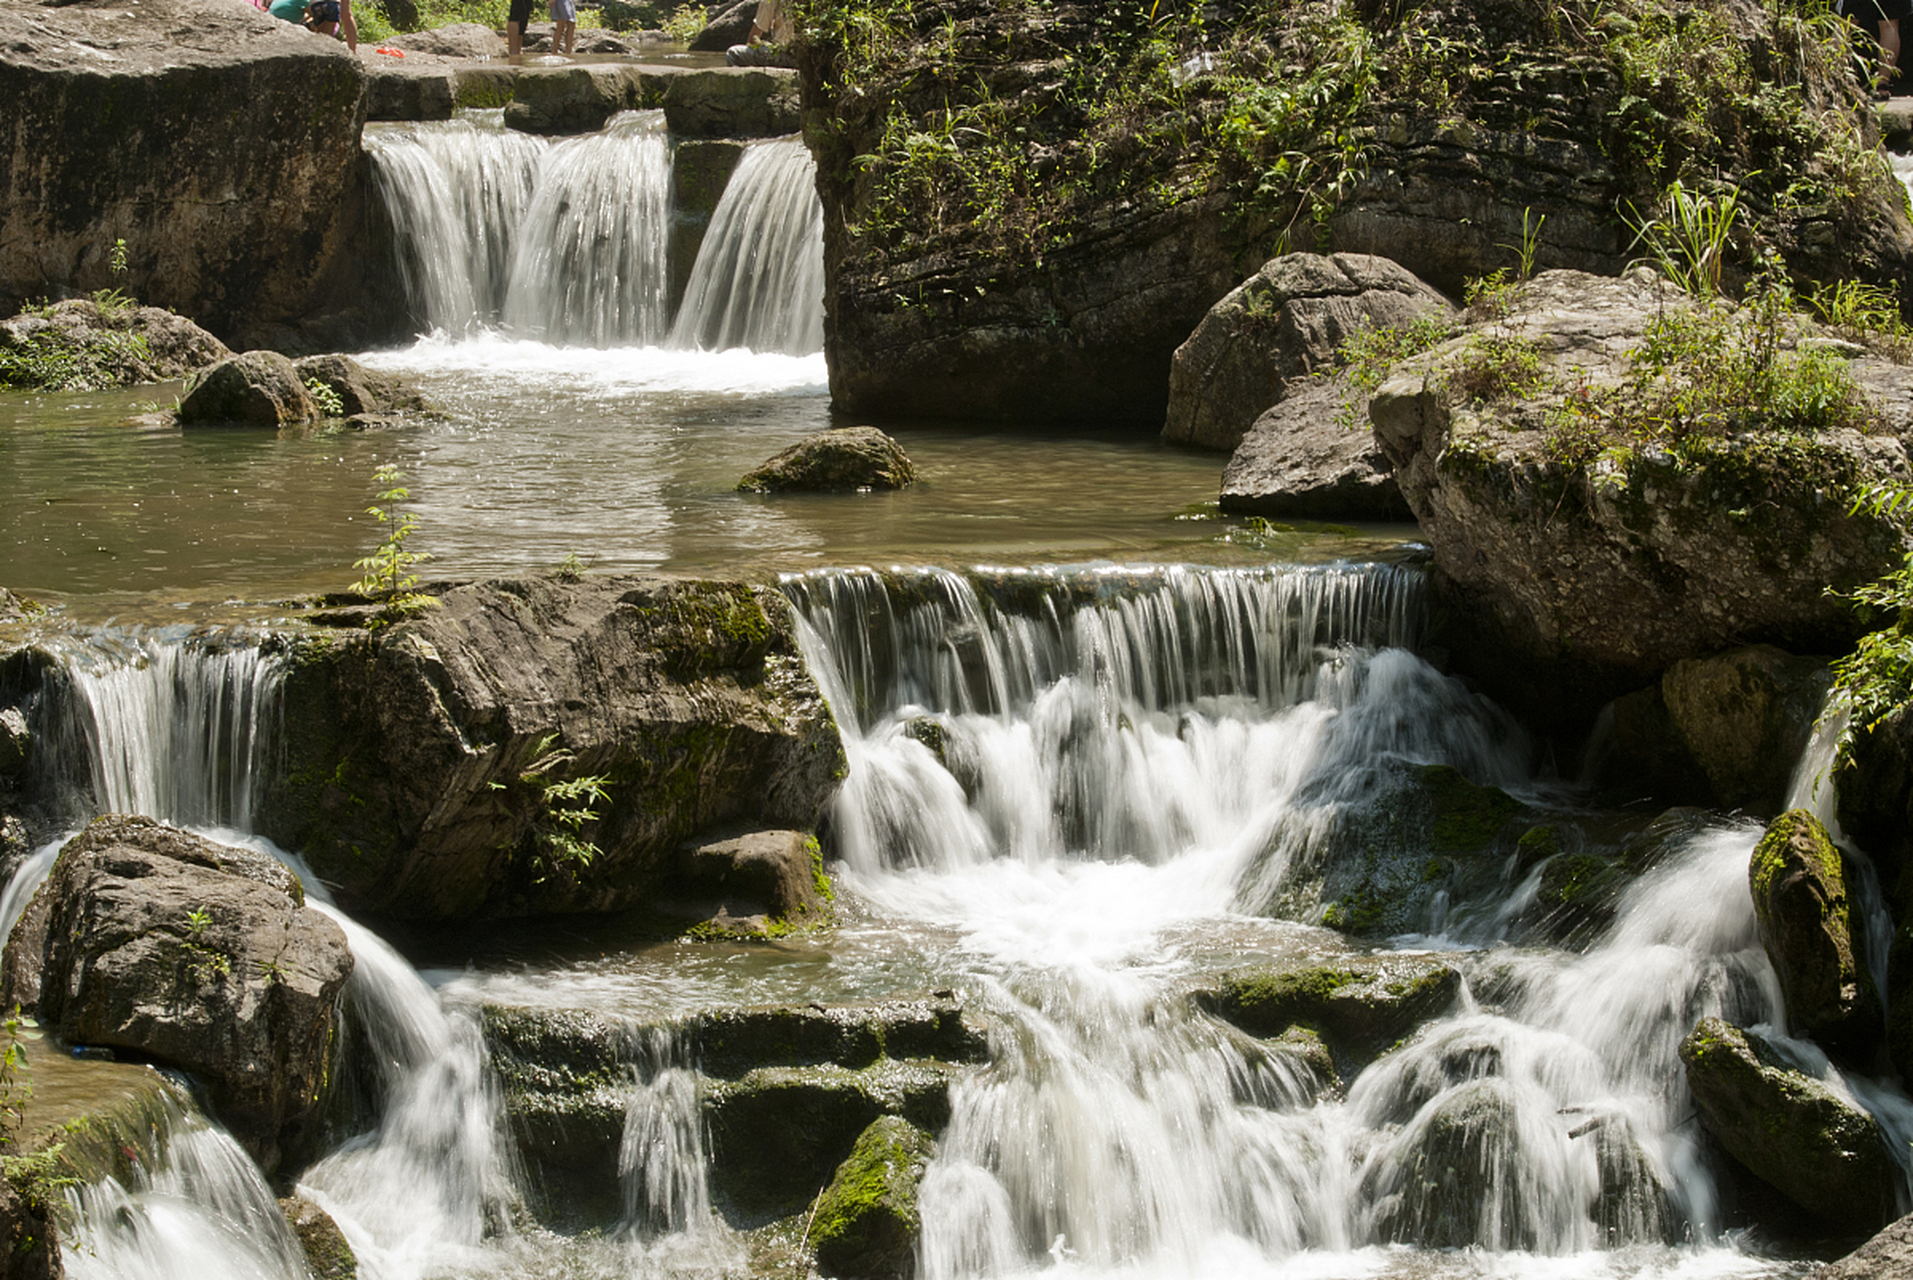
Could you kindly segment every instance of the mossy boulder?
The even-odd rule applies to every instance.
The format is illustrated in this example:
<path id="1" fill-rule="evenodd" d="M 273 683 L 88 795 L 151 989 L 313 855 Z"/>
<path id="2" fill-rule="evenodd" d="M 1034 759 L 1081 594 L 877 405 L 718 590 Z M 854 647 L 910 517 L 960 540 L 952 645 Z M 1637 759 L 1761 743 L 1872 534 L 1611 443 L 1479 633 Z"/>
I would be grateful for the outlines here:
<path id="1" fill-rule="evenodd" d="M 154 307 L 102 305 L 90 299 L 74 299 L 20 313 L 0 323 L 0 384 L 60 391 L 82 391 L 163 381 L 188 376 L 233 354 L 218 339 L 185 317 Z"/>
<path id="2" fill-rule="evenodd" d="M 643 1033 L 634 1025 L 587 1010 L 487 1006 L 482 1010 L 481 1025 L 491 1065 L 501 1088 L 504 1114 L 551 1217 L 613 1217 L 621 1203 L 616 1176 L 629 1099 L 635 1085 Z"/>
<path id="3" fill-rule="evenodd" d="M 1880 1032 L 1878 997 L 1855 942 L 1853 906 L 1842 856 L 1819 821 L 1809 812 L 1795 808 L 1774 819 L 1753 852 L 1749 874 L 1761 941 L 1780 980 L 1790 1026 L 1796 1033 L 1862 1054 L 1877 1042 Z"/>
<path id="4" fill-rule="evenodd" d="M 815 1247 L 819 1269 L 824 1275 L 852 1280 L 906 1280 L 914 1271 L 914 1250 L 922 1228 L 917 1196 L 923 1173 L 935 1153 L 934 1139 L 899 1116 L 882 1116 L 867 1127 L 816 1202 L 808 1234 Z"/>
<path id="5" fill-rule="evenodd" d="M 1305 968 L 1251 970 L 1227 975 L 1219 987 L 1194 993 L 1196 1004 L 1257 1038 L 1278 1039 L 1296 1027 L 1317 1033 L 1327 1045 L 1341 1075 L 1351 1078 L 1368 1062 L 1447 1009 L 1461 990 L 1461 974 L 1454 968 L 1434 957 L 1385 954 L 1349 957 Z"/>
<path id="6" fill-rule="evenodd" d="M 821 850 L 815 836 L 799 831 L 752 831 L 686 842 L 680 846 L 677 883 L 686 897 L 681 903 L 660 905 L 670 914 L 683 913 L 699 919 L 692 936 L 739 938 L 770 938 L 830 924 L 835 893 L 823 866 Z"/>
<path id="7" fill-rule="evenodd" d="M 539 577 L 445 588 L 437 606 L 396 624 L 285 641 L 286 768 L 267 781 L 266 834 L 300 851 L 352 909 L 428 920 L 648 907 L 671 891 L 682 843 L 701 832 L 750 824 L 796 831 L 813 828 L 843 766 L 835 723 L 798 655 L 787 602 L 768 587 L 677 578 L 593 576 L 577 583 Z"/>
<path id="8" fill-rule="evenodd" d="M 916 469 L 897 442 L 875 427 L 861 426 L 830 429 L 813 435 L 772 457 L 738 481 L 738 491 L 757 493 L 814 492 L 838 492 L 903 489 L 916 482 Z"/>
<path id="9" fill-rule="evenodd" d="M 737 1077 L 761 1067 L 831 1064 L 860 1069 L 886 1059 L 934 1059 L 954 1065 L 985 1062 L 989 1051 L 985 1032 L 950 991 L 919 998 L 891 1000 L 865 1005 L 790 1005 L 707 1011 L 687 1019 L 683 1026 L 702 1069 L 713 1075 Z"/>
<path id="10" fill-rule="evenodd" d="M 356 1280 L 359 1273 L 357 1256 L 342 1230 L 326 1211 L 301 1195 L 280 1200 L 280 1206 L 302 1249 L 314 1280 Z"/>
<path id="11" fill-rule="evenodd" d="M 1894 1216 L 1895 1192 L 1900 1177 L 1877 1123 L 1850 1099 L 1804 1073 L 1760 1037 L 1709 1016 L 1681 1044 L 1680 1053 L 1702 1125 L 1736 1161 L 1812 1215 L 1823 1230 L 1837 1235 L 1864 1235 L 1878 1230 Z"/>
<path id="12" fill-rule="evenodd" d="M 1543 864 L 1532 912 L 1537 930 L 1549 940 L 1560 942 L 1586 937 L 1611 923 L 1619 894 L 1633 880 L 1622 857 L 1583 851 L 1557 853 Z"/>
<path id="13" fill-rule="evenodd" d="M 182 425 L 278 427 L 303 425 L 320 420 L 321 414 L 291 359 L 272 351 L 252 351 L 220 361 L 192 379 L 177 413 Z"/>

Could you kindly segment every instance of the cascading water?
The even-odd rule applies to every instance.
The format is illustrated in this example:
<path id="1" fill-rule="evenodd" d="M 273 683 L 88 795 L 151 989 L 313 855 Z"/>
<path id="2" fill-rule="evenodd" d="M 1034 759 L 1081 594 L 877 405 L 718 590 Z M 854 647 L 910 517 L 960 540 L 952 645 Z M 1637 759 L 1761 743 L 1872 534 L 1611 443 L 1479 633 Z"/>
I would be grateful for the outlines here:
<path id="1" fill-rule="evenodd" d="M 672 347 L 717 350 L 737 348 L 800 355 L 822 349 L 824 284 L 822 207 L 815 193 L 815 166 L 800 137 L 754 143 L 741 159 L 718 204 L 697 255 L 671 335 Z"/>
<path id="2" fill-rule="evenodd" d="M 396 235 L 401 278 L 414 311 L 430 327 L 455 340 L 496 328 L 516 339 L 563 347 L 748 348 L 800 356 L 822 350 L 822 229 L 811 161 L 800 139 L 760 142 L 749 147 L 712 217 L 674 325 L 668 299 L 672 167 L 661 112 L 624 112 L 599 133 L 550 142 L 503 128 L 502 112 L 468 112 L 452 122 L 367 129 L 365 144 Z"/>

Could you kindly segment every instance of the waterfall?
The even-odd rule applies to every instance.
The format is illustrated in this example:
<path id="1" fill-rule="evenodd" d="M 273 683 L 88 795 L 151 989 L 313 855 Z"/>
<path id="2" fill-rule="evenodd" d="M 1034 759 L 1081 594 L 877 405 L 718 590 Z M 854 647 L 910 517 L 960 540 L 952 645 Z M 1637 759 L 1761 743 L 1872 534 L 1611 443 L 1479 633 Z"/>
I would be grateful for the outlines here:
<path id="1" fill-rule="evenodd" d="M 821 204 L 815 193 L 815 167 L 801 137 L 758 142 L 747 150 L 724 191 L 698 252 L 670 338 L 673 347 L 718 350 L 737 348 L 800 355 L 822 350 L 824 278 Z"/>
<path id="2" fill-rule="evenodd" d="M 496 328 L 515 338 L 560 346 L 601 348 L 666 345 L 682 349 L 747 347 L 766 352 L 809 354 L 822 349 L 822 218 L 810 159 L 800 139 L 775 139 L 750 145 L 727 186 L 692 269 L 684 303 L 673 324 L 668 297 L 672 171 L 661 111 L 621 113 L 602 132 L 550 142 L 503 128 L 502 112 L 467 112 L 451 122 L 372 128 L 364 133 L 377 187 L 394 227 L 401 280 L 413 312 L 428 326 L 456 340 Z"/>

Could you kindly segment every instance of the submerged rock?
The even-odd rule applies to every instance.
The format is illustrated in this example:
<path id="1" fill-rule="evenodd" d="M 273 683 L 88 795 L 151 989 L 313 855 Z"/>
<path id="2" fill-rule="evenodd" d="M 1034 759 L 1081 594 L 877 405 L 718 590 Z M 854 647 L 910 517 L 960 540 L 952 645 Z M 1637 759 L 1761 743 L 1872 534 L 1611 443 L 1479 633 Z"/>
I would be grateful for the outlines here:
<path id="1" fill-rule="evenodd" d="M 738 481 L 738 491 L 764 493 L 795 492 L 835 492 L 905 488 L 917 480 L 915 468 L 896 441 L 875 427 L 832 428 L 815 434 L 771 458 Z"/>
<path id="2" fill-rule="evenodd" d="M 222 846 L 146 818 L 110 817 L 98 820 L 66 845 L 8 941 L 4 962 L 5 999 L 36 1012 L 44 1029 L 68 1044 L 101 1046 L 181 1068 L 204 1079 L 214 1113 L 268 1173 L 313 1141 L 324 1097 L 340 993 L 353 965 L 342 929 L 329 917 L 306 906 L 300 882 L 283 864 L 250 851 Z"/>
<path id="3" fill-rule="evenodd" d="M 252 351 L 218 362 L 191 381 L 180 403 L 177 417 L 183 425 L 228 425 L 278 427 L 306 424 L 318 420 L 322 415 L 292 360 L 273 351 Z"/>
<path id="4" fill-rule="evenodd" d="M 1842 856 L 1819 821 L 1808 811 L 1795 808 L 1772 822 L 1752 854 L 1750 881 L 1761 941 L 1780 980 L 1790 1026 L 1794 1033 L 1862 1053 L 1877 1041 L 1880 1031 L 1877 997 L 1855 945 L 1853 913 Z"/>
<path id="5" fill-rule="evenodd" d="M 844 764 L 835 724 L 797 654 L 787 604 L 775 592 L 739 582 L 594 576 L 573 584 L 549 578 L 493 581 L 446 590 L 438 608 L 385 628 L 291 641 L 285 682 L 286 768 L 267 783 L 264 826 L 276 841 L 298 849 L 352 908 L 413 919 L 626 910 L 652 903 L 671 889 L 681 843 L 701 831 L 749 824 L 811 829 Z"/>
<path id="6" fill-rule="evenodd" d="M 1448 318 L 1454 310 L 1444 297 L 1396 263 L 1369 255 L 1293 253 L 1269 259 L 1258 272 L 1218 301 L 1173 356 L 1169 376 L 1169 401 L 1162 440 L 1214 450 L 1234 450 L 1265 413 L 1283 401 L 1293 384 L 1331 366 L 1338 346 L 1365 328 L 1399 328 L 1421 317 Z"/>
<path id="7" fill-rule="evenodd" d="M 1892 1217 L 1899 1170 L 1887 1153 L 1879 1126 L 1863 1109 L 1793 1066 L 1760 1037 L 1712 1017 L 1703 1019 L 1679 1049 L 1702 1124 L 1739 1163 L 1816 1217 L 1825 1230 L 1842 1235 L 1875 1232 Z"/>
<path id="8" fill-rule="evenodd" d="M 925 1168 L 936 1152 L 933 1138 L 900 1117 L 883 1116 L 866 1128 L 815 1204 L 808 1229 L 820 1270 L 828 1276 L 857 1280 L 876 1278 L 906 1280 L 914 1271 L 914 1252 L 922 1228 L 917 1196 Z"/>
<path id="9" fill-rule="evenodd" d="M 1412 1033 L 1420 1025 L 1446 1011 L 1461 988 L 1461 973 L 1436 957 L 1385 954 L 1346 957 L 1330 963 L 1303 968 L 1254 970 L 1229 974 L 1218 989 L 1195 993 L 1197 1004 L 1254 1036 L 1273 1040 L 1298 1027 L 1319 1033 L 1327 1044 L 1342 1075 L 1351 1079 L 1366 1063 Z"/>

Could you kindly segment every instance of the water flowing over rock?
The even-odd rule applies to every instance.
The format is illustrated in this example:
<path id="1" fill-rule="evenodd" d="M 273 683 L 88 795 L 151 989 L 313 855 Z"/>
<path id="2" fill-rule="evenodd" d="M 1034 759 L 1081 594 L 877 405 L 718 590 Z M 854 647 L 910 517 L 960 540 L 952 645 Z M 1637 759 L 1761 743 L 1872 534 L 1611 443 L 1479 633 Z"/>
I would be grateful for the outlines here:
<path id="1" fill-rule="evenodd" d="M 182 425 L 279 427 L 300 425 L 316 421 L 322 416 L 292 360 L 274 351 L 253 351 L 221 361 L 196 378 L 181 401 L 178 413 Z"/>
<path id="2" fill-rule="evenodd" d="M 817 1201 L 810 1227 L 820 1269 L 828 1276 L 849 1278 L 908 1277 L 914 1273 L 914 1254 L 921 1225 L 917 1191 L 928 1162 L 936 1152 L 932 1137 L 898 1117 L 884 1116 L 873 1122 L 859 1137 L 851 1153 Z"/>
<path id="3" fill-rule="evenodd" d="M 67 1043 L 105 1046 L 175 1066 L 205 1078 L 215 1111 L 266 1170 L 310 1147 L 323 1104 L 340 992 L 353 966 L 344 935 L 331 919 L 306 907 L 299 881 L 280 863 L 249 851 L 221 846 L 146 818 L 100 819 L 66 846 L 7 943 L 5 970 L 7 1001 L 36 1010 L 43 1027 Z"/>
<path id="4" fill-rule="evenodd" d="M 1351 1077 L 1372 1059 L 1448 1008 L 1461 988 L 1461 973 L 1436 957 L 1355 957 L 1310 968 L 1253 971 L 1232 975 L 1218 991 L 1197 993 L 1197 1002 L 1252 1035 L 1273 1040 L 1296 1026 L 1322 1035 L 1342 1075 Z"/>
<path id="5" fill-rule="evenodd" d="M 1875 1044 L 1880 1030 L 1878 998 L 1855 943 L 1855 910 L 1842 857 L 1819 821 L 1805 810 L 1794 809 L 1773 821 L 1752 855 L 1750 881 L 1763 945 L 1780 979 L 1790 1025 L 1796 1033 L 1863 1054 Z"/>
<path id="6" fill-rule="evenodd" d="M 1894 1188 L 1901 1179 L 1873 1119 L 1847 1098 L 1796 1068 L 1759 1037 L 1712 1017 L 1702 1020 L 1679 1050 L 1703 1125 L 1736 1160 L 1812 1214 L 1828 1230 L 1846 1235 L 1875 1232 L 1894 1215 Z"/>
<path id="7" fill-rule="evenodd" d="M 681 842 L 700 831 L 739 824 L 811 829 L 843 762 L 835 725 L 795 652 L 787 608 L 779 596 L 741 583 L 633 577 L 494 581 L 449 589 L 438 607 L 392 627 L 293 644 L 285 689 L 286 769 L 273 783 L 266 825 L 285 845 L 299 848 L 346 903 L 395 916 L 437 918 L 615 910 L 645 904 L 668 885 Z"/>
<path id="8" fill-rule="evenodd" d="M 1392 261 L 1367 255 L 1294 253 L 1273 258 L 1213 306 L 1189 338 L 1176 351 L 1171 364 L 1165 442 L 1234 451 L 1261 416 L 1284 399 L 1292 383 L 1331 366 L 1336 348 L 1365 328 L 1400 328 L 1419 318 L 1448 319 L 1454 308 L 1437 292 Z"/>
<path id="9" fill-rule="evenodd" d="M 365 73 L 346 49 L 250 7 L 206 0 L 151 0 L 119 9 L 11 4 L 0 9 L 0 117 L 10 121 L 0 186 L 0 303 L 120 286 L 151 304 L 178 309 L 230 343 L 268 326 L 294 323 L 323 309 L 337 268 L 357 270 L 346 250 L 355 219 Z M 123 281 L 110 271 L 111 250 L 120 238 L 126 242 L 127 271 Z"/>
<path id="10" fill-rule="evenodd" d="M 820 432 L 777 454 L 739 480 L 737 487 L 742 492 L 830 492 L 906 488 L 917 480 L 915 468 L 896 441 L 875 427 L 863 426 L 832 429 Z"/>
<path id="11" fill-rule="evenodd" d="M 1676 661 L 1715 653 L 1736 643 L 1765 642 L 1799 653 L 1837 652 L 1858 633 L 1855 617 L 1827 588 L 1848 589 L 1882 575 L 1900 563 L 1902 539 L 1889 520 L 1851 514 L 1827 495 L 1907 471 L 1898 436 L 1910 398 L 1883 401 L 1888 430 L 1867 435 L 1842 430 L 1797 439 L 1778 451 L 1756 436 L 1690 442 L 1684 457 L 1644 444 L 1627 456 L 1570 468 L 1549 455 L 1543 431 L 1519 429 L 1522 401 L 1505 410 L 1473 408 L 1444 378 L 1475 337 L 1465 335 L 1398 366 L 1370 402 L 1370 419 L 1433 551 L 1437 586 L 1448 604 L 1446 637 L 1458 667 L 1491 683 L 1499 698 L 1530 722 L 1548 729 L 1584 725 L 1604 702 L 1659 678 Z M 1660 308 L 1684 305 L 1640 274 L 1613 281 L 1570 272 L 1548 272 L 1523 287 L 1506 318 L 1479 327 L 1531 341 L 1545 366 L 1583 369 L 1594 382 L 1618 381 L 1625 355 Z M 1913 372 L 1861 357 L 1855 365 L 1913 384 Z"/>
<path id="12" fill-rule="evenodd" d="M 280 1201 L 281 1206 L 302 1247 L 314 1280 L 357 1280 L 359 1273 L 358 1260 L 349 1242 L 332 1217 L 317 1205 L 300 1195 Z"/>

